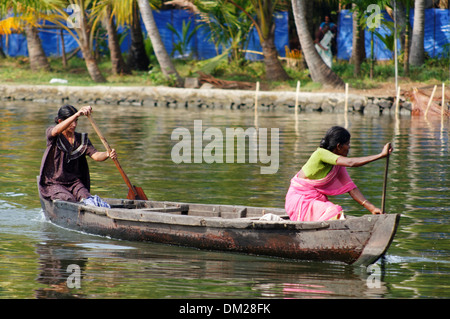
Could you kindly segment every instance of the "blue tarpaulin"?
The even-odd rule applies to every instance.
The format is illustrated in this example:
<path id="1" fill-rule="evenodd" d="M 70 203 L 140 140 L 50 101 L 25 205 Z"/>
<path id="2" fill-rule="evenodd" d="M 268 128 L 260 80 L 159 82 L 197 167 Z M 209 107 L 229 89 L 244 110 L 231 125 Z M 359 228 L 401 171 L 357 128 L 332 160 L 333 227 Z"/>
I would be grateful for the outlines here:
<path id="1" fill-rule="evenodd" d="M 435 57 L 448 56 L 450 48 L 450 10 L 444 9 L 425 9 L 425 16 L 424 50 L 431 57 Z M 352 13 L 348 10 L 342 10 L 339 15 L 337 45 L 337 59 L 350 60 L 352 49 Z M 393 58 L 393 51 L 388 50 L 385 45 L 378 37 L 374 36 L 374 55 L 377 60 L 388 60 Z M 370 43 L 371 35 L 367 28 L 365 31 L 365 42 L 366 56 L 370 58 Z M 381 35 L 390 35 L 392 32 L 381 24 L 381 27 L 376 29 Z M 410 10 L 410 25 L 413 26 L 414 16 L 414 10 Z M 387 21 L 393 21 L 387 13 L 383 12 L 384 19 Z M 401 50 L 399 40 L 398 42 L 398 50 Z"/>
<path id="2" fill-rule="evenodd" d="M 425 34 L 424 45 L 426 53 L 431 57 L 448 56 L 450 48 L 450 10 L 444 9 L 426 9 L 425 14 Z M 173 10 L 154 11 L 154 17 L 162 39 L 169 54 L 173 51 L 174 43 L 178 42 L 176 35 L 167 27 L 168 23 L 172 24 L 181 35 L 183 21 L 187 22 L 191 20 L 191 29 L 199 22 L 192 13 L 184 10 L 175 9 Z M 337 42 L 337 58 L 343 60 L 350 60 L 352 49 L 352 13 L 348 10 L 342 10 L 339 15 Z M 208 59 L 220 54 L 209 39 L 204 29 L 200 29 L 196 33 L 189 45 L 186 53 L 191 54 L 194 59 Z M 289 46 L 288 17 L 288 12 L 278 12 L 275 16 L 276 27 L 275 32 L 275 44 L 280 56 L 285 57 L 285 46 Z M 49 56 L 60 56 L 62 52 L 60 31 L 56 29 L 41 30 L 40 35 L 45 53 Z M 8 37 L 2 36 L 2 46 L 5 53 L 10 56 L 27 56 L 26 37 L 22 34 L 13 34 Z M 388 60 L 393 58 L 393 54 L 378 37 L 374 36 L 374 55 L 377 60 Z M 262 52 L 257 33 L 253 27 L 249 41 L 248 50 Z M 77 42 L 64 30 L 65 51 L 69 52 L 78 47 Z M 370 45 L 371 33 L 366 29 L 365 38 L 366 57 L 370 57 Z M 131 41 L 130 36 L 126 35 L 121 45 L 122 52 L 128 51 Z M 250 60 L 262 59 L 263 55 L 247 53 L 246 58 Z M 382 35 L 388 35 L 392 32 L 382 25 L 377 31 Z M 411 10 L 410 19 L 411 27 L 413 24 L 414 10 Z M 383 12 L 385 20 L 393 21 L 387 13 Z M 143 32 L 146 34 L 145 26 L 141 23 Z M 401 51 L 400 42 L 398 42 L 398 50 Z M 179 54 L 175 54 L 175 58 L 180 58 Z"/>
<path id="3" fill-rule="evenodd" d="M 164 44 L 168 53 L 171 54 L 174 46 L 179 40 L 176 36 L 167 26 L 170 22 L 181 35 L 182 31 L 183 21 L 187 24 L 191 19 L 191 28 L 193 28 L 198 21 L 193 14 L 185 10 L 177 9 L 172 10 L 154 11 L 154 18 Z M 195 34 L 188 46 L 187 53 L 191 53 L 193 58 L 200 59 L 207 59 L 216 56 L 218 53 L 214 45 L 209 39 L 204 29 L 200 28 Z M 41 29 L 39 35 L 42 41 L 43 48 L 47 56 L 61 56 L 62 52 L 62 46 L 60 36 L 60 30 L 54 29 Z M 289 46 L 288 31 L 288 12 L 278 12 L 275 16 L 276 29 L 275 30 L 275 44 L 278 50 L 280 56 L 285 56 L 285 46 Z M 21 34 L 12 34 L 7 38 L 2 36 L 2 46 L 5 53 L 12 57 L 28 55 L 25 35 Z M 247 49 L 260 52 L 262 51 L 256 30 L 253 30 L 249 40 L 250 42 Z M 65 51 L 68 52 L 78 47 L 76 41 L 64 30 L 64 37 Z M 126 34 L 121 45 L 122 52 L 128 51 L 131 43 L 131 37 Z M 249 60 L 262 59 L 262 55 L 248 54 L 246 56 Z M 141 21 L 141 26 L 144 34 L 147 34 L 144 24 Z M 123 28 L 119 28 L 119 32 L 123 31 Z M 180 57 L 175 54 L 175 58 Z"/>

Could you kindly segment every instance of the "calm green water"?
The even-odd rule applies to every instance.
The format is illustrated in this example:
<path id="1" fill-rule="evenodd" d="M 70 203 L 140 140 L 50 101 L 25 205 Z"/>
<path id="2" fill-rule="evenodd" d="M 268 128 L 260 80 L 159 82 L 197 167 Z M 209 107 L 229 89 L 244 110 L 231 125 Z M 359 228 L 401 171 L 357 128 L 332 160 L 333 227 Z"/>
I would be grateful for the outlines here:
<path id="1" fill-rule="evenodd" d="M 428 121 L 402 116 L 397 121 L 393 116 L 349 115 L 347 122 L 352 135 L 350 156 L 361 156 L 379 152 L 386 141 L 392 141 L 396 150 L 390 158 L 387 211 L 402 213 L 401 223 L 396 237 L 385 258 L 378 262 L 377 285 L 369 285 L 367 270 L 333 263 L 299 262 L 263 257 L 203 251 L 157 244 L 121 241 L 65 230 L 43 220 L 36 188 L 36 178 L 45 144 L 44 130 L 51 124 L 59 105 L 28 104 L 16 102 L 0 105 L 0 298 L 217 298 L 450 298 L 450 255 L 449 232 L 450 212 L 449 151 L 449 121 Z M 202 120 L 203 130 L 213 127 L 225 132 L 226 128 L 249 128 L 255 125 L 253 111 L 196 110 L 108 106 L 96 106 L 93 117 L 112 146 L 117 149 L 122 166 L 132 182 L 144 189 L 148 197 L 158 200 L 282 207 L 290 179 L 298 170 L 318 144 L 325 131 L 332 125 L 346 125 L 344 114 L 301 113 L 297 127 L 292 111 L 260 111 L 257 125 L 262 128 L 280 128 L 279 168 L 276 174 L 262 175 L 260 169 L 263 163 L 188 163 L 175 164 L 171 158 L 172 147 L 178 142 L 170 140 L 173 129 L 183 127 L 193 132 L 194 120 Z M 92 192 L 104 197 L 126 197 L 127 188 L 112 161 L 97 163 L 90 161 Z M 374 203 L 380 206 L 385 160 L 348 170 L 361 191 Z M 359 215 L 367 213 L 348 196 L 339 196 L 333 200 L 344 207 L 348 214 Z M 68 265 L 77 265 L 81 272 L 80 287 L 68 288 Z M 77 131 L 86 131 L 100 151 L 103 147 L 86 119 L 80 118 Z"/>

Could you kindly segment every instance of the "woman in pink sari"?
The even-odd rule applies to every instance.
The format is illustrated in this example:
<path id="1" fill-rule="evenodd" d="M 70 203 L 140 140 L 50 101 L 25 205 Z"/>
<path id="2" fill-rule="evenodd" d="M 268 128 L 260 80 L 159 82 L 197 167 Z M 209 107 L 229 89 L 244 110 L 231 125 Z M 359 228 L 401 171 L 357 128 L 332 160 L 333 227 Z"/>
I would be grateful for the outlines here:
<path id="1" fill-rule="evenodd" d="M 311 156 L 307 162 L 302 168 L 291 180 L 291 184 L 286 196 L 285 208 L 291 220 L 298 221 L 321 221 L 335 219 L 344 219 L 342 207 L 334 204 L 328 200 L 328 196 L 332 196 L 349 193 L 352 198 L 373 214 L 382 214 L 381 210 L 368 201 L 354 183 L 349 176 L 346 167 L 358 167 L 385 157 L 394 150 L 389 143 L 385 145 L 381 153 L 374 155 L 362 157 L 347 157 L 350 147 L 350 134 L 344 127 L 334 126 L 328 130 L 319 147 Z"/>

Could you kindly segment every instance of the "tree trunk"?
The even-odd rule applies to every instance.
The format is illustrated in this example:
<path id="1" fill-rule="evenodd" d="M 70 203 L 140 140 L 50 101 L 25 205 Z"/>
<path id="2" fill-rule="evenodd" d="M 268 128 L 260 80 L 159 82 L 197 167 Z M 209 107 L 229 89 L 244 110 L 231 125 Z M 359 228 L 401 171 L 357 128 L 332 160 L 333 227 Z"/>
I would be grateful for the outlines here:
<path id="1" fill-rule="evenodd" d="M 86 18 L 84 14 L 80 14 L 80 28 L 77 32 L 79 37 L 78 42 L 83 55 L 88 72 L 91 78 L 94 82 L 101 83 L 106 82 L 106 80 L 100 71 L 97 62 L 94 57 L 92 51 L 92 45 L 90 39 L 90 32 L 92 32 L 88 26 L 86 22 Z"/>
<path id="2" fill-rule="evenodd" d="M 85 62 L 88 72 L 93 81 L 97 83 L 102 83 L 106 82 L 106 80 L 102 74 L 94 57 L 90 49 L 88 48 L 81 48 L 81 49 Z"/>
<path id="3" fill-rule="evenodd" d="M 0 36 L 0 59 L 2 59 L 6 58 L 6 55 L 3 50 L 3 39 L 1 34 Z"/>
<path id="4" fill-rule="evenodd" d="M 410 7 L 409 0 L 406 5 L 406 19 L 405 19 L 407 22 L 405 30 L 404 43 L 404 72 L 405 76 L 409 76 L 409 65 L 410 45 L 410 31 L 411 29 L 409 21 L 410 17 Z"/>
<path id="5" fill-rule="evenodd" d="M 31 69 L 34 71 L 42 70 L 46 71 L 50 71 L 50 65 L 48 61 L 42 46 L 41 40 L 39 37 L 37 29 L 29 24 L 25 24 L 25 31 L 27 42 L 28 53 L 30 64 Z"/>
<path id="6" fill-rule="evenodd" d="M 354 76 L 357 77 L 360 75 L 361 69 L 361 65 L 365 57 L 365 42 L 364 29 L 360 25 L 360 19 L 359 10 L 353 5 L 355 9 L 353 13 L 353 33 L 352 52 L 352 56 L 350 61 L 354 66 Z"/>
<path id="7" fill-rule="evenodd" d="M 424 29 L 425 7 L 425 0 L 415 0 L 414 9 L 414 21 L 413 25 L 411 46 L 409 60 L 410 64 L 416 66 L 421 66 L 424 62 L 424 58 L 425 54 L 424 49 Z"/>
<path id="8" fill-rule="evenodd" d="M 138 0 L 139 7 L 142 17 L 145 26 L 148 34 L 151 40 L 156 57 L 163 73 L 168 79 L 172 76 L 175 76 L 176 80 L 178 86 L 182 86 L 182 80 L 175 68 L 173 64 L 161 39 L 159 31 L 157 28 L 148 0 Z"/>
<path id="9" fill-rule="evenodd" d="M 268 80 L 275 81 L 281 80 L 282 81 L 289 79 L 289 77 L 278 58 L 278 53 L 275 44 L 275 32 L 274 9 L 272 1 L 268 0 L 255 2 L 251 1 L 256 12 L 256 21 L 248 11 L 239 4 L 231 0 L 229 1 L 231 3 L 246 14 L 252 21 L 254 26 L 258 32 L 259 40 L 262 48 L 266 70 L 266 77 Z"/>
<path id="10" fill-rule="evenodd" d="M 340 77 L 338 76 L 325 64 L 315 48 L 313 40 L 308 30 L 308 27 L 305 18 L 305 0 L 292 0 L 292 5 L 294 18 L 302 49 L 306 61 L 313 81 L 319 82 L 326 87 L 340 88 L 344 88 L 344 83 Z"/>
<path id="11" fill-rule="evenodd" d="M 133 18 L 130 26 L 131 44 L 128 55 L 127 63 L 130 69 L 134 70 L 145 71 L 149 70 L 150 59 L 147 55 L 145 48 L 140 21 L 139 9 L 136 2 L 134 0 L 133 5 Z"/>
<path id="12" fill-rule="evenodd" d="M 131 74 L 131 72 L 124 60 L 121 52 L 120 45 L 118 39 L 117 30 L 112 16 L 110 7 L 108 6 L 106 10 L 106 14 L 105 16 L 104 23 L 106 27 L 108 35 L 108 46 L 110 51 L 110 55 L 112 66 L 112 74 Z"/>
<path id="13" fill-rule="evenodd" d="M 272 30 L 266 39 L 261 39 L 261 44 L 264 57 L 264 61 L 266 70 L 266 76 L 267 80 L 274 81 L 284 81 L 289 79 L 289 77 L 278 58 L 278 53 L 274 41 L 274 30 Z"/>

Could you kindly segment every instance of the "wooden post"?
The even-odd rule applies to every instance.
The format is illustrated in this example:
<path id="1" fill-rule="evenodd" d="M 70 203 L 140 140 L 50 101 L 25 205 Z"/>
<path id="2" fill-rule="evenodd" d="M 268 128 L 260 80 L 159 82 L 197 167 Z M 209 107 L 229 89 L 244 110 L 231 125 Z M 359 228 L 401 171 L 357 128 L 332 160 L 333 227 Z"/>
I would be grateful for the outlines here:
<path id="1" fill-rule="evenodd" d="M 398 86 L 397 91 L 396 100 L 395 115 L 398 115 L 399 111 L 399 104 L 400 90 L 400 86 Z"/>
<path id="2" fill-rule="evenodd" d="M 257 129 L 258 126 L 258 96 L 260 84 L 258 80 L 256 83 L 255 100 L 255 109 L 254 124 Z"/>
<path id="3" fill-rule="evenodd" d="M 445 83 L 442 83 L 442 97 L 441 114 L 441 121 L 443 124 L 444 114 L 445 97 Z"/>
<path id="4" fill-rule="evenodd" d="M 344 109 L 345 115 L 348 111 L 348 83 L 345 83 L 345 107 Z"/>
<path id="5" fill-rule="evenodd" d="M 348 128 L 348 83 L 345 83 L 345 101 L 344 114 L 345 128 Z"/>
<path id="6" fill-rule="evenodd" d="M 296 95 L 295 102 L 295 127 L 296 133 L 298 136 L 298 97 L 300 89 L 300 85 L 301 85 L 300 81 L 297 81 Z"/>
<path id="7" fill-rule="evenodd" d="M 64 68 L 68 67 L 67 66 L 67 62 L 65 48 L 65 44 L 64 40 L 63 29 L 60 30 L 60 34 L 62 49 L 62 63 Z"/>
<path id="8" fill-rule="evenodd" d="M 259 82 L 260 81 L 256 82 L 255 100 L 255 114 L 257 113 L 258 107 L 258 96 L 260 84 Z"/>
<path id="9" fill-rule="evenodd" d="M 425 118 L 427 118 L 427 115 L 432 102 L 434 97 L 435 92 L 437 88 L 437 85 L 435 85 L 429 100 L 427 106 L 425 113 Z"/>

